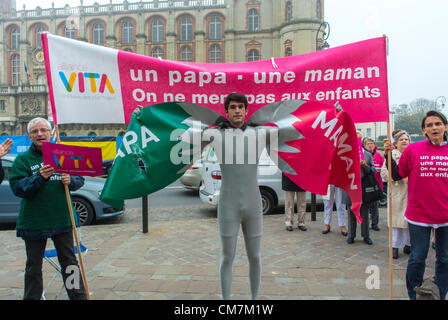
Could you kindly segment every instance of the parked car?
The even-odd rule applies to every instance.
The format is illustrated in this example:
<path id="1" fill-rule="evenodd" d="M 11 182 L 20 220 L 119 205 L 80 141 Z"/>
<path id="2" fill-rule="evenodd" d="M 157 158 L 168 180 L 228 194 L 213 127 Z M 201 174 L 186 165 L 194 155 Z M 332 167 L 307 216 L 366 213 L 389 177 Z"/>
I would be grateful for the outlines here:
<path id="1" fill-rule="evenodd" d="M 103 176 L 107 177 L 110 173 L 111 169 L 115 159 L 107 159 L 102 161 L 103 171 Z"/>
<path id="2" fill-rule="evenodd" d="M 204 160 L 205 155 L 209 152 L 210 147 L 208 144 L 204 149 L 202 153 L 201 158 L 195 161 L 193 165 L 181 176 L 180 181 L 186 188 L 194 190 L 199 190 L 200 187 L 202 183 L 202 164 Z"/>
<path id="3" fill-rule="evenodd" d="M 107 204 L 99 200 L 99 196 L 104 186 L 105 182 L 104 178 L 85 177 L 85 184 L 80 189 L 71 192 L 72 201 L 75 211 L 79 213 L 81 225 L 87 225 L 99 220 L 110 217 L 123 214 L 125 208 L 114 208 Z M 21 198 L 15 196 L 12 191 L 9 184 L 9 179 L 11 167 L 14 160 L 15 156 L 11 155 L 7 155 L 1 159 L 5 174 L 5 178 L 0 187 L 0 223 L 16 223 L 20 207 Z"/>
<path id="4" fill-rule="evenodd" d="M 262 201 L 262 206 L 263 214 L 271 214 L 275 208 L 280 205 L 284 205 L 285 199 L 285 193 L 282 189 L 282 176 L 281 172 L 275 164 L 270 158 L 265 149 L 261 154 L 258 169 L 258 180 Z M 221 183 L 221 170 L 214 150 L 210 148 L 204 158 L 202 169 L 202 184 L 200 188 L 200 197 L 203 202 L 214 205 L 218 205 Z M 323 201 L 322 196 L 316 194 L 316 204 L 319 208 L 323 208 Z M 307 207 L 311 207 L 311 193 L 307 192 L 306 198 L 307 202 Z"/>

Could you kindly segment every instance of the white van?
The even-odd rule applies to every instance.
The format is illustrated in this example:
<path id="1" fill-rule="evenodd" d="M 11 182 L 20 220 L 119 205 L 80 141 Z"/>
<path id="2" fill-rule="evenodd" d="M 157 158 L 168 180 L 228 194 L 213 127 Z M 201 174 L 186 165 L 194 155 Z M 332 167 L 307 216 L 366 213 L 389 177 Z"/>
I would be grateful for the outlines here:
<path id="1" fill-rule="evenodd" d="M 270 214 L 279 205 L 284 205 L 285 197 L 285 193 L 282 189 L 282 173 L 268 155 L 265 149 L 261 154 L 258 167 L 258 180 L 262 201 L 263 214 Z M 202 184 L 199 190 L 201 200 L 205 203 L 217 206 L 218 205 L 221 183 L 221 172 L 217 157 L 213 149 L 210 148 L 204 158 L 202 169 Z M 321 207 L 323 206 L 322 196 L 318 195 L 316 197 L 316 204 Z M 307 204 L 311 204 L 311 194 L 307 191 Z"/>

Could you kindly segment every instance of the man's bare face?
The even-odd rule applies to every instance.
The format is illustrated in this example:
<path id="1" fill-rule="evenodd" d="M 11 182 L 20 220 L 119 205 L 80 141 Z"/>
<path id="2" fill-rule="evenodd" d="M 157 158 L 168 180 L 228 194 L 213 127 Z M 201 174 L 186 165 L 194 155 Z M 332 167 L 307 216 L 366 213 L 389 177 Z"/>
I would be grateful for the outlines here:
<path id="1" fill-rule="evenodd" d="M 45 142 L 49 142 L 51 137 L 51 131 L 50 129 L 45 122 L 39 122 L 35 124 L 30 128 L 30 139 L 37 148 L 40 149 L 42 148 L 42 143 Z"/>
<path id="2" fill-rule="evenodd" d="M 243 126 L 247 113 L 247 109 L 244 103 L 243 102 L 231 101 L 229 104 L 227 111 L 226 109 L 226 114 L 228 117 L 232 125 L 237 128 L 241 128 Z"/>

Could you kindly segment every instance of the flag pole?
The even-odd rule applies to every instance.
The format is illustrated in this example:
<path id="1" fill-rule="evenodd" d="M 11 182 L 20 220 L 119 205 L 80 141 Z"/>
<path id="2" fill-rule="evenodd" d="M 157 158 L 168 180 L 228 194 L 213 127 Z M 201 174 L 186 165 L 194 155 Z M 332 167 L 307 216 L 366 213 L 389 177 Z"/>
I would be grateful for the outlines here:
<path id="1" fill-rule="evenodd" d="M 387 156 L 388 166 L 388 191 L 387 189 L 388 197 L 388 208 L 389 230 L 389 259 L 390 281 L 390 300 L 393 300 L 393 259 L 392 236 L 392 193 L 391 189 L 392 185 L 392 173 L 391 166 L 392 168 L 391 152 L 388 152 Z M 387 125 L 387 135 L 389 142 L 391 142 L 390 131 L 390 123 L 388 120 Z"/>
<path id="2" fill-rule="evenodd" d="M 393 259 L 392 236 L 392 194 L 391 190 L 392 184 L 392 168 L 391 170 L 392 165 L 391 160 L 391 152 L 388 152 L 387 158 L 388 164 L 388 191 L 387 189 L 388 197 L 388 208 L 389 230 L 389 269 L 390 295 L 389 299 L 392 300 L 394 295 L 393 290 Z M 388 116 L 389 121 L 387 121 L 387 138 L 389 142 L 391 142 L 390 121 L 390 110 Z M 389 40 L 387 35 L 382 34 L 385 40 L 386 50 L 386 56 L 390 55 L 389 54 Z"/>
<path id="3" fill-rule="evenodd" d="M 78 258 L 80 266 L 82 279 L 86 291 L 87 299 L 89 300 L 91 299 L 87 281 L 84 265 L 82 256 L 80 246 L 78 235 L 76 228 L 76 224 L 74 218 L 73 210 L 69 191 L 68 186 L 64 184 L 65 191 L 68 208 L 69 210 L 72 227 L 72 231 L 74 236 L 77 249 L 78 253 Z M 60 142 L 60 138 L 58 129 L 57 125 L 55 125 L 55 129 L 57 142 L 59 144 Z"/>

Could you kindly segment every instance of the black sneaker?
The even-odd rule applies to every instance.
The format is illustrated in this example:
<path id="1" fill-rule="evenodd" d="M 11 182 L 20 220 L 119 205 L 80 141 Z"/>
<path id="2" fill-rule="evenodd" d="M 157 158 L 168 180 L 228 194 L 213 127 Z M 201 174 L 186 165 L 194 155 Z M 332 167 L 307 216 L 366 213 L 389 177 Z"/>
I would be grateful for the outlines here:
<path id="1" fill-rule="evenodd" d="M 364 238 L 364 242 L 369 245 L 372 245 L 373 243 L 371 239 L 369 238 Z"/>
<path id="2" fill-rule="evenodd" d="M 354 242 L 354 238 L 349 237 L 347 240 L 348 245 L 349 244 L 353 244 Z"/>

